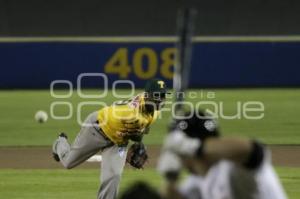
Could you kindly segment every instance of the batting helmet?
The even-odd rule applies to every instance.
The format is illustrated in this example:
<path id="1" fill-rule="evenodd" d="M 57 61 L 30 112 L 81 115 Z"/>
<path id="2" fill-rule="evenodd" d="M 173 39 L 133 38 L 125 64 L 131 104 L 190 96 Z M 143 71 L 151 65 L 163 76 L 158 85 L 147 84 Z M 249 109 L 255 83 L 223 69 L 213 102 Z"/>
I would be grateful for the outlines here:
<path id="1" fill-rule="evenodd" d="M 191 112 L 187 112 L 185 113 L 185 117 L 183 119 L 177 120 L 177 128 L 181 130 L 189 136 L 189 137 L 196 138 L 200 139 L 202 141 L 209 137 L 217 137 L 219 136 L 219 132 L 217 123 L 215 119 L 210 115 L 202 111 L 193 111 Z"/>

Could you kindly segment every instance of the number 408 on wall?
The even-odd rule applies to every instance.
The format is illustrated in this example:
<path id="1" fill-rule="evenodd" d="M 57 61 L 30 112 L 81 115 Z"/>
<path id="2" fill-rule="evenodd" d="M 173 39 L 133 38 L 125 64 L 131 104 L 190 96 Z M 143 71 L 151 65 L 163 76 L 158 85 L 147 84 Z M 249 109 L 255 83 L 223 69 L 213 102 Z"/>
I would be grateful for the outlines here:
<path id="1" fill-rule="evenodd" d="M 143 79 L 147 79 L 152 78 L 159 74 L 163 77 L 167 79 L 172 79 L 174 73 L 174 69 L 176 48 L 167 48 L 163 49 L 160 53 L 151 48 L 139 48 L 134 51 L 131 58 L 129 57 L 128 48 L 119 48 L 112 56 L 104 66 L 104 72 L 108 74 L 118 74 L 120 78 L 124 79 L 128 78 L 129 74 L 131 73 L 135 74 L 138 78 Z"/>

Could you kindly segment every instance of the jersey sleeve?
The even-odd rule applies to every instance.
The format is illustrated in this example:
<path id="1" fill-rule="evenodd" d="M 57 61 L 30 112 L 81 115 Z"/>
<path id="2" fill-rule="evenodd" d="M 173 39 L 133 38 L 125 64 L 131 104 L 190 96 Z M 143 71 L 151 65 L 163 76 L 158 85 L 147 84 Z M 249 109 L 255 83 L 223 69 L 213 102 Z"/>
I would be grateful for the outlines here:
<path id="1" fill-rule="evenodd" d="M 160 111 L 155 111 L 153 115 L 153 117 L 150 123 L 149 124 L 149 125 L 152 124 L 157 120 L 161 113 Z"/>

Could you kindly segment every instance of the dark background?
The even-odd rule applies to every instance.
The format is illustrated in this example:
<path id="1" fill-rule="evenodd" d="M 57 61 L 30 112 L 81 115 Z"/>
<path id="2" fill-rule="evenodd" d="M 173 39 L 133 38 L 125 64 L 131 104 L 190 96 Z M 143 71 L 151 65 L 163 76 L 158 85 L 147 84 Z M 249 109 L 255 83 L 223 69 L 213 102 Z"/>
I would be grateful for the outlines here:
<path id="1" fill-rule="evenodd" d="M 176 14 L 179 7 L 193 7 L 198 9 L 197 28 L 196 35 L 295 35 L 300 34 L 300 1 L 294 0 L 202 0 L 195 1 L 157 0 L 108 1 L 94 0 L 69 1 L 64 0 L 0 0 L 0 36 L 123 36 L 138 35 L 142 36 L 149 35 L 175 35 Z"/>

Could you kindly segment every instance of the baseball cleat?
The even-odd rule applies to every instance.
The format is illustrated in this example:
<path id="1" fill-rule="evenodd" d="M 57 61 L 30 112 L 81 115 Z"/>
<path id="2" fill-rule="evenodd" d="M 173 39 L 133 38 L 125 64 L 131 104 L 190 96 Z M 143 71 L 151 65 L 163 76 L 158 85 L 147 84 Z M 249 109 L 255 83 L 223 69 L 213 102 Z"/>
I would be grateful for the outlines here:
<path id="1" fill-rule="evenodd" d="M 59 156 L 57 156 L 59 155 L 53 152 L 52 154 L 55 161 L 59 162 L 60 160 Z"/>
<path id="2" fill-rule="evenodd" d="M 60 161 L 60 159 L 58 155 L 55 151 L 57 151 L 55 149 L 57 142 L 56 140 L 53 146 L 53 150 L 52 155 L 54 160 L 58 162 Z M 68 139 L 68 136 L 64 133 L 63 132 L 59 134 L 59 139 L 61 137 L 67 139 Z"/>

